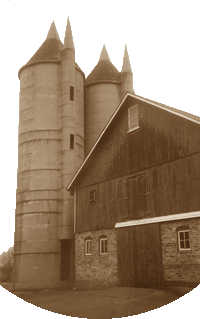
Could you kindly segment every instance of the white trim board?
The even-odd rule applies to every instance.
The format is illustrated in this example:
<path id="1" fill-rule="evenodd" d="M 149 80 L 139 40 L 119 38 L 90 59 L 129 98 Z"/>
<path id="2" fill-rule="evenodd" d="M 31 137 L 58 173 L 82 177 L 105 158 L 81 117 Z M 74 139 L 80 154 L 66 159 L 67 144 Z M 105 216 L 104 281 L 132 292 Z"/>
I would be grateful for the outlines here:
<path id="1" fill-rule="evenodd" d="M 198 212 L 191 212 L 179 214 L 170 215 L 157 217 L 149 218 L 145 219 L 128 221 L 119 223 L 116 223 L 115 228 L 118 228 L 127 227 L 141 225 L 155 223 L 171 221 L 194 218 L 199 217 L 200 217 L 200 211 L 196 211 Z"/>

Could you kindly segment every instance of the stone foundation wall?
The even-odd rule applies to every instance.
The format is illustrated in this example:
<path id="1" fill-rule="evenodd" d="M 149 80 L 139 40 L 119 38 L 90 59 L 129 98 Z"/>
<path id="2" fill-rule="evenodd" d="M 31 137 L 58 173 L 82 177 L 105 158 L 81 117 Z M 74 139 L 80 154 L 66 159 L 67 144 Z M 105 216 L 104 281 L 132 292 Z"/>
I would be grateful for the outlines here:
<path id="1" fill-rule="evenodd" d="M 75 271 L 76 289 L 102 289 L 118 285 L 119 281 L 117 273 L 117 248 L 116 229 L 108 229 L 106 230 L 95 231 L 80 233 L 76 233 L 75 238 Z M 104 235 L 107 236 L 108 242 L 108 253 L 105 255 L 100 255 L 100 236 Z M 92 238 L 92 255 L 85 255 L 85 238 L 90 237 Z"/>
<path id="2" fill-rule="evenodd" d="M 161 238 L 162 259 L 163 269 L 164 281 L 181 282 L 196 283 L 200 283 L 200 218 L 194 218 L 196 219 L 178 220 L 180 221 L 165 222 L 160 224 Z M 190 231 L 190 250 L 179 251 L 178 243 L 178 239 L 177 228 L 182 226 L 188 226 Z"/>

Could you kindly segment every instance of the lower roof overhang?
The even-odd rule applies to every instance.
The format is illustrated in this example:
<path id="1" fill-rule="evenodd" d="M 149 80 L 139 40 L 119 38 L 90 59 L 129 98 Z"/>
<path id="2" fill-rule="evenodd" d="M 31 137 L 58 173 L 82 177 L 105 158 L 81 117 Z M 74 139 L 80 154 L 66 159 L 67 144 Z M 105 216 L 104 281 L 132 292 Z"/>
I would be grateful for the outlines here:
<path id="1" fill-rule="evenodd" d="M 196 218 L 200 217 L 200 211 L 195 211 L 197 212 L 191 212 L 179 214 L 170 215 L 157 217 L 142 219 L 138 220 L 134 220 L 118 223 L 116 223 L 115 228 L 129 227 L 132 226 L 142 225 L 154 223 L 158 223 L 172 221 L 180 220 L 185 219 Z"/>

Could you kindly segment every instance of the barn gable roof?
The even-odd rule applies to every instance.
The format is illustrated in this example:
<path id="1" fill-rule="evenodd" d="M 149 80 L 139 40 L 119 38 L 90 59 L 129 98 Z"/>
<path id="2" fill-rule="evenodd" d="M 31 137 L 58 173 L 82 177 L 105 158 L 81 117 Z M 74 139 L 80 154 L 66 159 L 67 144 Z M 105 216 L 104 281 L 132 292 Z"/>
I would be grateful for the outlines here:
<path id="1" fill-rule="evenodd" d="M 144 102 L 171 113 L 195 123 L 200 124 L 200 117 L 197 116 L 177 109 L 151 100 L 134 94 L 128 93 L 124 96 L 124 97 L 119 105 L 115 111 L 105 127 L 96 141 L 89 153 L 80 167 L 74 176 L 67 188 L 69 191 L 74 184 L 77 178 L 84 167 L 86 163 L 89 159 L 94 150 L 109 126 L 114 119 L 116 115 L 122 107 L 124 103 L 127 98 L 133 98 Z"/>

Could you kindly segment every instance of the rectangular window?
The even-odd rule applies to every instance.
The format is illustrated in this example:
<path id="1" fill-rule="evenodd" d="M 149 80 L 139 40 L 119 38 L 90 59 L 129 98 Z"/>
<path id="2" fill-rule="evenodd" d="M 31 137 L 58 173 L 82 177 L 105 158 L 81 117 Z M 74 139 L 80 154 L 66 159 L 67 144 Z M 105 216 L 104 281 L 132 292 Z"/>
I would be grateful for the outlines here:
<path id="1" fill-rule="evenodd" d="M 100 254 L 107 254 L 107 238 L 101 238 L 100 241 Z"/>
<path id="2" fill-rule="evenodd" d="M 91 239 L 87 239 L 89 240 L 85 240 L 85 255 L 92 255 L 91 251 L 92 241 Z"/>
<path id="3" fill-rule="evenodd" d="M 128 132 L 133 131 L 139 128 L 139 124 L 138 111 L 138 105 L 136 105 L 128 109 Z"/>
<path id="4" fill-rule="evenodd" d="M 72 86 L 70 86 L 70 101 L 74 101 L 74 87 Z"/>
<path id="5" fill-rule="evenodd" d="M 70 149 L 74 149 L 74 135 L 72 134 L 70 134 Z"/>
<path id="6" fill-rule="evenodd" d="M 183 231 L 178 231 L 178 236 L 179 250 L 190 250 L 190 235 L 189 230 L 181 230 Z"/>
<path id="7" fill-rule="evenodd" d="M 90 192 L 90 203 L 94 204 L 95 202 L 95 190 L 94 190 Z"/>

